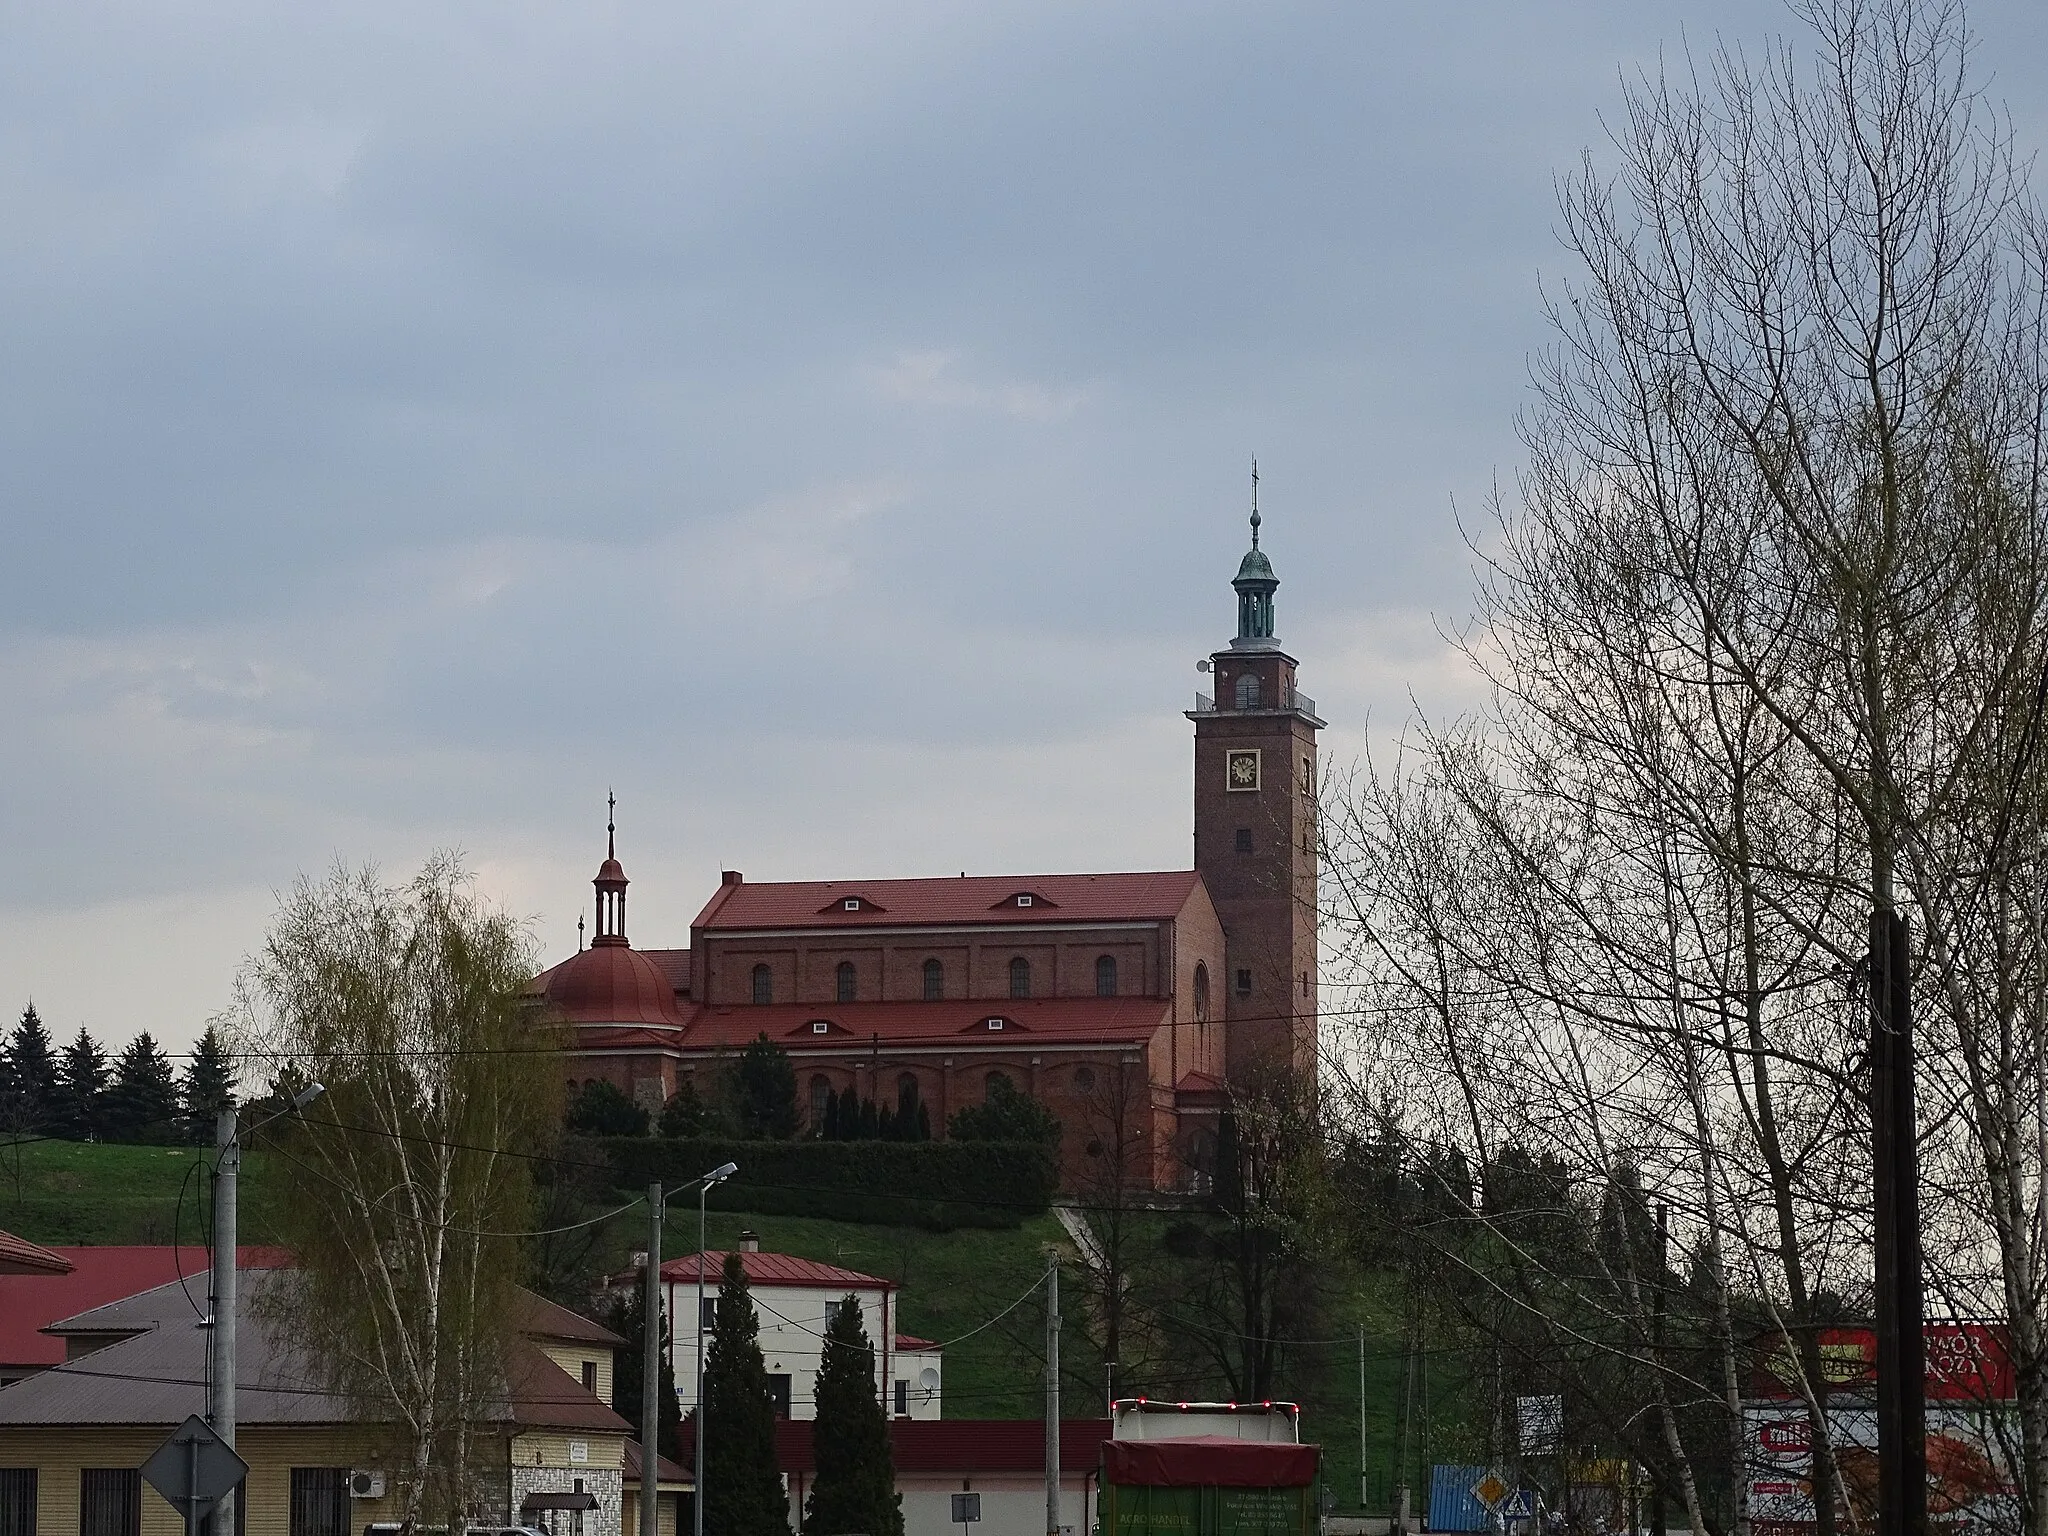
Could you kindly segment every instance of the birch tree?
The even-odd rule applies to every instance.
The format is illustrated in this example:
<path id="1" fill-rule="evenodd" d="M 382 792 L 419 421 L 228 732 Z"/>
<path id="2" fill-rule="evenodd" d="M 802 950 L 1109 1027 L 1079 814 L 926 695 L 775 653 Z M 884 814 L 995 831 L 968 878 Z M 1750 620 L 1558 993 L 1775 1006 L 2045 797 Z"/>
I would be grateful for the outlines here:
<path id="1" fill-rule="evenodd" d="M 521 1010 L 521 990 L 533 971 L 529 941 L 519 925 L 486 903 L 454 857 L 437 857 L 404 885 L 387 885 L 374 869 L 336 869 L 320 882 L 301 879 L 283 900 L 263 948 L 242 970 L 230 1032 L 238 1045 L 278 1074 L 318 1079 L 328 1090 L 312 1114 L 280 1124 L 273 1165 L 287 1190 L 277 1203 L 282 1237 L 298 1261 L 274 1290 L 286 1336 L 300 1341 L 310 1364 L 389 1437 L 403 1519 L 459 1526 L 490 1501 L 479 1443 L 504 1420 L 509 1320 L 534 1207 L 533 1158 L 544 1153 L 561 1117 L 550 1033 Z"/>

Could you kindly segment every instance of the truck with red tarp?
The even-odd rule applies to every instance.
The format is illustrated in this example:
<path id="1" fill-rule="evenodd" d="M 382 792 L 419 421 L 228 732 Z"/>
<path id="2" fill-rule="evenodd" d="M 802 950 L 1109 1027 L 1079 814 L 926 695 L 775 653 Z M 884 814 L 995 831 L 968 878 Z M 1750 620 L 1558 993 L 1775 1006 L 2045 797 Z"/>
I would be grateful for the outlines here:
<path id="1" fill-rule="evenodd" d="M 1211 1404 L 1153 1405 L 1134 1400 L 1115 1405 L 1115 1437 L 1103 1442 L 1099 1479 L 1100 1536 L 1314 1536 L 1318 1528 L 1320 1448 L 1295 1440 L 1298 1411 L 1293 1404 Z M 1159 1433 L 1162 1428 L 1183 1428 L 1193 1433 Z"/>

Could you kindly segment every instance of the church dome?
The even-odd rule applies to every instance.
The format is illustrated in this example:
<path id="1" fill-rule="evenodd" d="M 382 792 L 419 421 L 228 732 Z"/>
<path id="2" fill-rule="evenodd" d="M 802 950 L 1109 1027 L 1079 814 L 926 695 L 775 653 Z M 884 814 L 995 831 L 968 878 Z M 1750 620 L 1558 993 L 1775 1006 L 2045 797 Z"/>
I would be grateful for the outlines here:
<path id="1" fill-rule="evenodd" d="M 1276 581 L 1271 562 L 1262 550 L 1252 547 L 1243 558 L 1233 584 L 1249 581 Z"/>
<path id="2" fill-rule="evenodd" d="M 621 864 L 615 857 L 608 857 L 601 865 L 593 883 L 616 884 L 622 885 L 628 883 Z"/>
<path id="3" fill-rule="evenodd" d="M 553 968 L 542 979 L 541 993 L 546 1002 L 568 1022 L 579 1025 L 633 1025 L 679 1027 L 683 1022 L 677 1010 L 673 985 L 651 958 L 622 944 L 593 945 Z"/>

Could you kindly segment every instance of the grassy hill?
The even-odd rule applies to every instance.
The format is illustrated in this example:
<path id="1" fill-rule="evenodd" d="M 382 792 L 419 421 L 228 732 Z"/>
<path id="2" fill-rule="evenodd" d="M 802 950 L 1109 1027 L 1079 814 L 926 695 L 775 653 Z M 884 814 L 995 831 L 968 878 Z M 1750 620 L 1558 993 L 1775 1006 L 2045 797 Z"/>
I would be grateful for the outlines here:
<path id="1" fill-rule="evenodd" d="M 961 1230 L 947 1233 L 769 1214 L 711 1211 L 706 1227 L 711 1248 L 732 1248 L 744 1227 L 759 1232 L 763 1248 L 821 1260 L 898 1282 L 903 1330 L 948 1343 L 943 1404 L 947 1417 L 1037 1417 L 1042 1411 L 1042 1302 L 1034 1296 L 1001 1321 L 964 1339 L 1042 1279 L 1046 1245 L 1070 1247 L 1056 1217 L 1036 1217 L 1014 1230 Z M 45 1244 L 164 1243 L 205 1241 L 203 1149 L 42 1143 L 0 1148 L 0 1228 Z M 1373 1274 L 1333 1275 L 1322 1339 L 1290 1347 L 1282 1389 L 1304 1404 L 1304 1433 L 1325 1446 L 1325 1482 L 1342 1510 L 1359 1507 L 1361 1405 L 1366 1423 L 1366 1465 L 1381 1499 L 1388 1484 L 1402 1367 L 1393 1301 Z M 1461 1357 L 1433 1355 L 1424 1400 L 1437 1427 L 1425 1448 L 1432 1459 L 1456 1459 L 1477 1388 Z M 1099 1356 L 1087 1335 L 1089 1318 L 1069 1291 L 1062 1345 L 1066 1413 L 1077 1416 L 1103 1411 Z M 284 1192 L 260 1152 L 245 1157 L 241 1199 L 243 1240 L 260 1243 L 273 1236 L 270 1213 Z M 578 1270 L 593 1276 L 618 1270 L 645 1241 L 644 1217 L 637 1206 L 603 1228 Z M 697 1222 L 695 1210 L 679 1203 L 664 1226 L 664 1252 L 670 1256 L 695 1251 Z M 1360 1402 L 1358 1329 L 1365 1329 L 1364 1402 Z"/>

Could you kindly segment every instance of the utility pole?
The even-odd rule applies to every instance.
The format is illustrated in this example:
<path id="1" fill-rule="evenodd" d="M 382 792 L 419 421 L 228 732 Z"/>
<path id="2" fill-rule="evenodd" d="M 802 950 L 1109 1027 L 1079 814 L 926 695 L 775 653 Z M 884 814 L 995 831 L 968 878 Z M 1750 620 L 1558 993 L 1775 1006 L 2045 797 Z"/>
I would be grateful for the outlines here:
<path id="1" fill-rule="evenodd" d="M 211 1284 L 210 1384 L 207 1419 L 217 1435 L 232 1450 L 236 1442 L 237 1315 L 238 1311 L 238 1231 L 237 1186 L 241 1148 L 237 1111 L 231 1106 L 216 1116 L 217 1157 L 214 1178 L 214 1221 Z M 324 1086 L 314 1080 L 294 1095 L 289 1105 L 252 1126 L 252 1133 L 289 1114 L 298 1113 L 325 1093 Z M 229 1536 L 235 1527 L 235 1503 L 241 1492 L 236 1488 L 216 1503 L 210 1516 L 216 1536 Z"/>
<path id="2" fill-rule="evenodd" d="M 1873 911 L 1870 928 L 1870 1085 L 1873 1126 L 1875 1301 L 1878 1444 L 1878 1536 L 1926 1536 L 1925 1383 L 1914 1061 L 1910 991 L 1910 939 L 1905 919 L 1893 909 Z"/>
<path id="3" fill-rule="evenodd" d="M 1359 1427 L 1360 1467 L 1360 1505 L 1363 1512 L 1368 1502 L 1366 1407 L 1366 1368 L 1365 1331 L 1361 1323 L 1358 1336 L 1359 1354 L 1358 1366 L 1360 1423 Z"/>
<path id="4" fill-rule="evenodd" d="M 658 1487 L 659 1372 L 662 1324 L 660 1288 L 664 1207 L 662 1186 L 656 1181 L 646 1188 L 650 1222 L 644 1286 L 643 1330 L 643 1386 L 641 1412 L 642 1466 L 639 1517 L 639 1536 L 658 1536 Z"/>
<path id="5" fill-rule="evenodd" d="M 1668 1204 L 1660 1201 L 1657 1206 L 1657 1271 L 1652 1302 L 1652 1327 L 1651 1350 L 1652 1369 L 1661 1376 L 1666 1304 L 1666 1281 L 1668 1274 Z M 1660 1473 L 1652 1471 L 1651 1521 L 1653 1536 L 1664 1536 L 1666 1517 L 1664 1477 Z"/>
<path id="6" fill-rule="evenodd" d="M 1060 1536 L 1059 1504 L 1061 1477 L 1060 1448 L 1060 1418 L 1059 1343 L 1061 1320 L 1059 1302 L 1057 1253 L 1048 1252 L 1046 1334 L 1045 1426 L 1046 1434 L 1045 1461 L 1046 1536 Z"/>
<path id="7" fill-rule="evenodd" d="M 212 1429 L 230 1449 L 236 1444 L 237 1290 L 237 1253 L 238 1235 L 237 1186 L 240 1152 L 236 1111 L 232 1107 L 216 1114 L 217 1157 L 214 1178 L 214 1221 L 211 1287 L 211 1395 L 208 1416 Z M 234 1529 L 234 1505 L 240 1490 L 231 1490 L 213 1508 L 215 1536 L 228 1536 Z"/>

